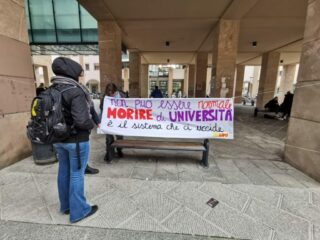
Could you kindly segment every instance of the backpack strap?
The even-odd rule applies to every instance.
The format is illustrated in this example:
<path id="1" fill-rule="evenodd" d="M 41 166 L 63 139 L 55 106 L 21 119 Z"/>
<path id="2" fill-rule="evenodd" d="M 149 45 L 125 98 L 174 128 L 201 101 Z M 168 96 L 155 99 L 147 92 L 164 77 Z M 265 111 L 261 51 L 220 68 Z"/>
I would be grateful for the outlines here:
<path id="1" fill-rule="evenodd" d="M 80 171 L 81 167 L 81 163 L 80 150 L 80 145 L 79 140 L 77 134 L 76 137 L 76 151 L 78 164 L 78 168 Z M 55 85 L 52 85 L 53 89 L 54 88 L 58 91 L 59 91 L 61 95 L 65 92 L 72 89 L 78 88 L 80 87 L 76 86 L 73 85 L 64 89 L 60 91 L 56 88 L 55 87 Z"/>
<path id="2" fill-rule="evenodd" d="M 79 171 L 81 169 L 81 165 L 83 164 L 81 164 L 80 151 L 80 145 L 79 140 L 77 135 L 76 138 L 76 151 L 78 163 L 78 167 Z"/>

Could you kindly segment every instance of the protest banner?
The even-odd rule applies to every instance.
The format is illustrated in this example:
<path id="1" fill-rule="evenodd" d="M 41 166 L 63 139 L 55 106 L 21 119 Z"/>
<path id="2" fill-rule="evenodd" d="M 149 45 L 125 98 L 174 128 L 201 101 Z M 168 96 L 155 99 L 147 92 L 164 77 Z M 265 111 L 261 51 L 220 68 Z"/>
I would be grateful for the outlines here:
<path id="1" fill-rule="evenodd" d="M 204 139 L 208 138 L 227 139 L 233 139 L 234 135 L 233 129 L 234 107 L 232 98 L 174 98 L 170 99 L 164 98 L 154 98 L 150 99 L 134 98 L 115 98 L 105 97 L 104 102 L 104 108 L 102 114 L 102 121 L 99 133 L 128 136 L 156 137 L 177 138 L 199 138 Z"/>

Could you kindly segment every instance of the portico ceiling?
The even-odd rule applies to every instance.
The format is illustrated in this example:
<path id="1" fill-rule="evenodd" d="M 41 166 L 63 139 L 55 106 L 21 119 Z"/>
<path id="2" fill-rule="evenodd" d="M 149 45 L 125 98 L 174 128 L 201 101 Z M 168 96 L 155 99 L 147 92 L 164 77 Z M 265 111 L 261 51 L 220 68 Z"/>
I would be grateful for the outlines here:
<path id="1" fill-rule="evenodd" d="M 127 48 L 138 49 L 142 55 L 142 62 L 149 63 L 167 63 L 167 58 L 172 63 L 188 64 L 193 62 L 196 51 L 204 51 L 211 52 L 213 39 L 213 30 L 220 19 L 241 19 L 237 63 L 246 64 L 260 64 L 262 52 L 271 51 L 280 51 L 282 60 L 286 63 L 299 62 L 306 15 L 307 0 L 133 0 L 78 0 L 97 20 L 115 20 L 123 31 L 123 41 Z M 250 46 L 252 41 L 257 41 L 257 47 Z M 165 46 L 165 41 L 170 41 L 170 47 Z"/>

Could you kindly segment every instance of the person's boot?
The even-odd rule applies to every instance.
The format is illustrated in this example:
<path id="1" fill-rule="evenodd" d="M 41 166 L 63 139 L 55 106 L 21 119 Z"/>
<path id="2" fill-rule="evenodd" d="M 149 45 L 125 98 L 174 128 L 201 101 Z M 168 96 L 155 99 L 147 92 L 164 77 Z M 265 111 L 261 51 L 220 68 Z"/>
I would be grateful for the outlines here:
<path id="1" fill-rule="evenodd" d="M 71 223 L 75 223 L 80 221 L 91 216 L 97 212 L 98 208 L 98 206 L 97 205 L 93 205 L 92 207 L 91 205 L 91 210 L 88 215 L 87 215 L 83 218 L 73 222 Z"/>
<path id="2" fill-rule="evenodd" d="M 99 170 L 95 168 L 93 168 L 88 165 L 87 165 L 85 170 L 85 174 L 98 174 L 99 172 Z"/>

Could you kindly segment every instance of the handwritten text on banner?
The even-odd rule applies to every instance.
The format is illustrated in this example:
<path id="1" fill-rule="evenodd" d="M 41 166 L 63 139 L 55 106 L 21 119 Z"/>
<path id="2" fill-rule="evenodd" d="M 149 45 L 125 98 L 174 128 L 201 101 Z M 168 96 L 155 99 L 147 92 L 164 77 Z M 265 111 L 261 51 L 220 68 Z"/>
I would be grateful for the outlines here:
<path id="1" fill-rule="evenodd" d="M 233 99 L 229 98 L 203 98 L 163 99 L 120 98 L 122 99 L 105 97 L 104 102 L 104 108 L 102 114 L 101 133 L 128 136 L 163 137 L 176 138 L 210 138 L 233 139 L 233 126 L 234 112 Z"/>

